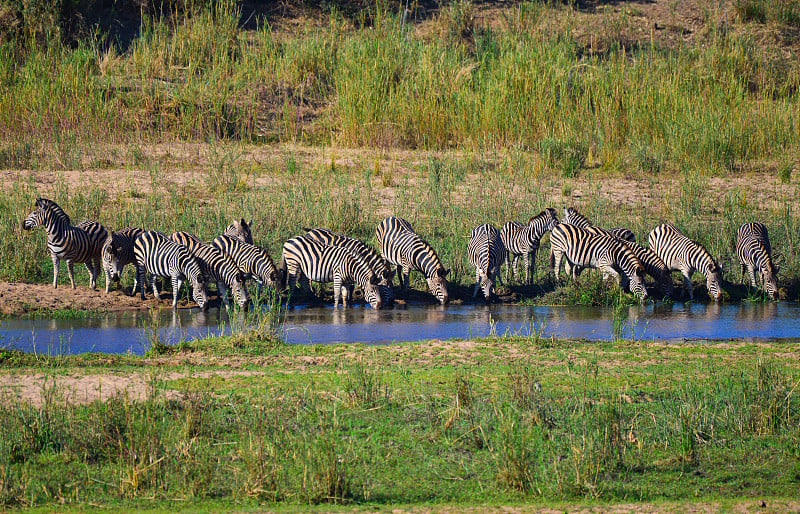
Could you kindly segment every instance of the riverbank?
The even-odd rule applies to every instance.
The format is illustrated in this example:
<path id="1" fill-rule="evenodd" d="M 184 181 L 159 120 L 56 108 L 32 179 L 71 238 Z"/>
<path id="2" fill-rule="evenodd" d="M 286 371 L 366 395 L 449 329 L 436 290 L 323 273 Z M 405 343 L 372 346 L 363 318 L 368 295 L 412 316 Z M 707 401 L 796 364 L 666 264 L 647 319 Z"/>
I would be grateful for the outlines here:
<path id="1" fill-rule="evenodd" d="M 148 508 L 180 499 L 182 509 L 207 504 L 250 510 L 341 504 L 369 511 L 394 505 L 428 505 L 429 509 L 528 504 L 570 510 L 587 502 L 601 509 L 622 503 L 641 510 L 654 503 L 672 511 L 685 501 L 729 505 L 763 498 L 774 508 L 773 500 L 793 496 L 800 471 L 800 405 L 796 387 L 800 378 L 800 344 L 721 343 L 672 345 L 635 342 L 579 344 L 534 336 L 427 342 L 379 347 L 357 345 L 290 346 L 242 335 L 192 342 L 145 357 L 97 355 L 50 358 L 4 351 L 0 355 L 0 413 L 4 419 L 0 449 L 0 500 L 3 505 Z"/>

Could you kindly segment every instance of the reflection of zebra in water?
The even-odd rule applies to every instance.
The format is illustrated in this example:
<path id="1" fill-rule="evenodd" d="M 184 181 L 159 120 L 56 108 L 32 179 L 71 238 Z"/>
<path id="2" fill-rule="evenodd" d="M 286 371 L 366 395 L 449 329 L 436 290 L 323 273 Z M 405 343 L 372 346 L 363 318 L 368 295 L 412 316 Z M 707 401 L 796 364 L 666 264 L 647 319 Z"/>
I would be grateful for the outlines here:
<path id="1" fill-rule="evenodd" d="M 746 267 L 751 280 L 751 287 L 757 287 L 756 270 L 761 278 L 765 293 L 772 299 L 777 299 L 778 294 L 777 275 L 779 268 L 773 264 L 771 257 L 771 249 L 767 229 L 761 222 L 750 222 L 742 225 L 737 232 L 736 250 L 741 266 L 742 279 L 743 280 Z"/>
<path id="2" fill-rule="evenodd" d="M 604 229 L 595 226 L 584 216 L 575 209 L 571 207 L 564 209 L 565 216 L 563 222 L 582 228 L 586 229 L 591 227 L 625 241 L 631 242 L 635 242 L 635 236 L 631 230 L 621 227 L 608 229 Z"/>
<path id="3" fill-rule="evenodd" d="M 412 269 L 421 272 L 425 277 L 430 290 L 441 304 L 446 304 L 449 300 L 446 277 L 450 271 L 445 269 L 432 247 L 413 231 L 410 224 L 405 219 L 394 217 L 387 217 L 380 223 L 376 229 L 377 240 L 384 258 L 390 263 L 396 265 L 399 282 L 404 292 L 408 290 L 410 279 L 410 273 Z"/>
<path id="4" fill-rule="evenodd" d="M 545 232 L 553 229 L 558 222 L 556 211 L 551 208 L 547 208 L 529 220 L 527 225 L 512 221 L 505 224 L 500 231 L 501 239 L 507 253 L 506 257 L 508 260 L 505 279 L 509 279 L 512 269 L 514 278 L 516 278 L 518 260 L 521 254 L 524 258 L 525 276 L 526 283 L 530 284 L 535 270 L 535 263 L 536 255 L 540 245 L 540 241 Z"/>
<path id="5" fill-rule="evenodd" d="M 626 280 L 632 293 L 643 300 L 648 296 L 643 281 L 644 270 L 641 263 L 635 256 L 631 250 L 620 241 L 608 235 L 596 235 L 584 229 L 570 224 L 563 223 L 556 226 L 553 230 L 550 237 L 551 245 L 551 265 L 558 279 L 562 257 L 567 258 L 566 269 L 567 273 L 575 276 L 585 267 L 596 268 L 602 271 L 604 275 L 611 275 L 616 277 L 622 286 Z"/>
<path id="6" fill-rule="evenodd" d="M 364 259 L 378 278 L 378 285 L 381 292 L 381 296 L 384 302 L 390 303 L 394 299 L 393 286 L 393 271 L 390 264 L 375 250 L 358 239 L 351 238 L 331 231 L 323 228 L 317 228 L 313 229 L 304 229 L 308 233 L 304 236 L 326 245 L 343 247 L 357 254 Z"/>
<path id="7" fill-rule="evenodd" d="M 283 279 L 270 256 L 262 249 L 249 243 L 243 242 L 236 238 L 223 235 L 216 237 L 210 244 L 232 258 L 244 275 L 245 279 L 253 279 L 257 282 L 256 298 L 260 298 L 261 288 L 264 284 L 276 290 L 282 289 L 281 283 Z"/>
<path id="8" fill-rule="evenodd" d="M 207 278 L 202 274 L 200 266 L 189 250 L 184 246 L 172 241 L 162 234 L 154 231 L 145 231 L 136 238 L 134 245 L 134 253 L 136 261 L 138 280 L 140 284 L 141 298 L 145 300 L 145 272 L 150 272 L 150 284 L 155 297 L 159 300 L 159 294 L 155 284 L 156 276 L 167 277 L 171 278 L 173 293 L 173 310 L 177 307 L 178 294 L 184 281 L 188 280 L 192 287 L 193 297 L 201 309 L 205 309 L 207 304 L 206 284 Z"/>
<path id="9" fill-rule="evenodd" d="M 229 309 L 228 288 L 232 290 L 234 298 L 240 308 L 244 308 L 249 300 L 244 283 L 245 279 L 243 274 L 232 259 L 218 248 L 204 243 L 195 236 L 186 232 L 176 232 L 170 237 L 173 241 L 186 246 L 197 260 L 203 274 L 209 281 L 216 283 L 218 296 Z"/>
<path id="10" fill-rule="evenodd" d="M 253 245 L 254 243 L 251 232 L 252 220 L 248 224 L 243 217 L 242 219 L 233 222 L 232 224 L 228 225 L 223 233 L 223 235 L 238 239 L 243 242 Z"/>
<path id="11" fill-rule="evenodd" d="M 144 231 L 140 228 L 134 227 L 127 227 L 109 234 L 102 248 L 102 261 L 106 276 L 106 288 L 105 292 L 108 293 L 111 281 L 119 283 L 124 266 L 132 263 L 135 267 L 134 245 L 135 239 Z M 137 278 L 134 274 L 134 283 L 131 295 L 135 292 L 137 284 Z"/>
<path id="12" fill-rule="evenodd" d="M 490 224 L 484 224 L 473 229 L 468 246 L 468 256 L 469 262 L 476 267 L 476 282 L 473 294 L 473 299 L 477 295 L 478 289 L 482 290 L 487 303 L 495 289 L 495 277 L 499 280 L 500 268 L 506 257 L 506 250 L 502 242 L 500 232 Z"/>
<path id="13" fill-rule="evenodd" d="M 36 202 L 36 209 L 28 215 L 22 224 L 22 230 L 31 230 L 40 226 L 44 227 L 47 233 L 47 246 L 50 251 L 53 264 L 53 288 L 57 287 L 60 260 L 66 260 L 71 287 L 75 290 L 73 263 L 84 263 L 90 275 L 90 287 L 96 290 L 97 278 L 100 273 L 102 248 L 108 235 L 105 228 L 97 222 L 85 221 L 73 227 L 69 217 L 56 203 L 48 199 L 40 198 Z"/>
<path id="14" fill-rule="evenodd" d="M 297 280 L 300 279 L 303 288 L 311 292 L 309 280 L 322 283 L 334 282 L 334 306 L 338 306 L 340 294 L 343 304 L 346 308 L 348 297 L 352 299 L 355 282 L 361 287 L 366 301 L 374 308 L 379 309 L 383 306 L 377 285 L 378 279 L 367 263 L 359 255 L 341 247 L 327 246 L 306 237 L 294 237 L 284 243 L 282 261 L 290 292 L 294 289 Z"/>
<path id="15" fill-rule="evenodd" d="M 687 237 L 673 225 L 665 223 L 654 228 L 649 235 L 649 246 L 663 261 L 670 271 L 681 271 L 684 281 L 684 291 L 688 292 L 690 299 L 693 299 L 693 289 L 691 281 L 691 274 L 696 270 L 706 275 L 706 281 L 708 293 L 715 301 L 719 301 L 722 296 L 721 284 L 722 276 L 722 270 L 705 248 Z"/>

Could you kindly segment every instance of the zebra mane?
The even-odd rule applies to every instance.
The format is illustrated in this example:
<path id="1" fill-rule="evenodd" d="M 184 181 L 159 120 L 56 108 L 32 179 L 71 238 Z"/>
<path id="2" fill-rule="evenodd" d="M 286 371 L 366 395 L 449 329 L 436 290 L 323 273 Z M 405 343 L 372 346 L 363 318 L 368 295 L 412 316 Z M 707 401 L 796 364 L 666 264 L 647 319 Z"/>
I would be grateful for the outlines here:
<path id="1" fill-rule="evenodd" d="M 36 202 L 36 206 L 41 209 L 50 212 L 56 219 L 65 221 L 69 225 L 71 225 L 71 221 L 69 216 L 53 201 L 45 198 L 38 198 Z"/>

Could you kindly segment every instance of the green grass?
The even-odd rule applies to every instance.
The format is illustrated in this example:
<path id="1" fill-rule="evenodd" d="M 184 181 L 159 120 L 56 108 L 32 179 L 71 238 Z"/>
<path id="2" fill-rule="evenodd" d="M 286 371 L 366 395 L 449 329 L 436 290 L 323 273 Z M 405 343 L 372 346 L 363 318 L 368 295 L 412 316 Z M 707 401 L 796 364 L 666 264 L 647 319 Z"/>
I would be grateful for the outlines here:
<path id="1" fill-rule="evenodd" d="M 0 430 L 0 501 L 7 506 L 103 505 L 133 508 L 178 498 L 188 506 L 210 501 L 230 502 L 240 507 L 345 504 L 378 507 L 397 504 L 474 505 L 526 502 L 552 506 L 565 502 L 647 502 L 792 497 L 800 470 L 797 385 L 798 367 L 779 356 L 797 350 L 796 345 L 693 345 L 671 346 L 631 343 L 583 345 L 523 338 L 491 338 L 456 350 L 457 342 L 434 345 L 416 344 L 382 348 L 356 346 L 284 347 L 233 368 L 205 345 L 201 367 L 130 357 L 110 367 L 146 377 L 147 391 L 141 402 L 122 395 L 84 406 L 68 403 L 53 376 L 42 385 L 40 408 L 7 397 L 0 405 L 4 421 Z M 110 369 L 104 356 L 58 359 L 60 374 L 91 374 Z M 13 374 L 39 370 L 18 362 Z M 164 379 L 164 367 L 185 378 Z"/>

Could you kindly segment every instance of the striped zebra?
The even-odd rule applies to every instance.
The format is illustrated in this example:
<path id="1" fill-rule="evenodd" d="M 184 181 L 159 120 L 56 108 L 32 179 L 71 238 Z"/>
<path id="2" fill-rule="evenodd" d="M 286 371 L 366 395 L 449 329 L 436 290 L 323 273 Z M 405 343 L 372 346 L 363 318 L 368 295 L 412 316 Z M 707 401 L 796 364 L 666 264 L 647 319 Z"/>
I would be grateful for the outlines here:
<path id="1" fill-rule="evenodd" d="M 311 293 L 309 280 L 322 283 L 334 282 L 334 306 L 338 308 L 339 298 L 341 294 L 343 306 L 347 307 L 348 297 L 352 299 L 354 284 L 358 284 L 362 288 L 365 300 L 375 309 L 382 308 L 382 302 L 377 284 L 378 279 L 366 261 L 356 254 L 343 247 L 327 246 L 309 238 L 298 236 L 284 242 L 282 260 L 290 292 L 296 285 L 296 281 L 300 279 L 302 287 Z"/>
<path id="2" fill-rule="evenodd" d="M 585 229 L 593 227 L 617 238 L 626 241 L 635 243 L 635 234 L 629 229 L 620 227 L 608 229 L 603 229 L 599 227 L 595 227 L 589 220 L 575 209 L 571 207 L 564 209 L 564 217 L 563 222 Z"/>
<path id="3" fill-rule="evenodd" d="M 552 230 L 558 222 L 555 209 L 547 208 L 529 220 L 527 225 L 512 221 L 505 224 L 500 231 L 501 240 L 507 252 L 506 256 L 507 260 L 506 278 L 508 281 L 513 268 L 513 277 L 516 278 L 517 272 L 517 264 L 520 256 L 524 256 L 525 280 L 529 285 L 533 277 L 536 255 L 540 245 L 540 241 L 545 232 Z"/>
<path id="4" fill-rule="evenodd" d="M 283 280 L 278 269 L 267 252 L 256 246 L 242 241 L 234 237 L 221 235 L 213 240 L 210 244 L 232 258 L 246 279 L 253 279 L 257 282 L 256 298 L 260 297 L 261 289 L 264 284 L 276 290 L 283 289 L 281 284 Z"/>
<path id="5" fill-rule="evenodd" d="M 684 280 L 684 292 L 688 292 L 690 300 L 693 299 L 693 289 L 691 281 L 691 276 L 695 270 L 705 274 L 708 293 L 715 301 L 719 301 L 722 296 L 721 284 L 722 276 L 722 270 L 704 247 L 685 236 L 681 231 L 671 224 L 665 223 L 654 228 L 650 233 L 648 239 L 650 248 L 661 258 L 670 271 L 680 271 Z"/>
<path id="6" fill-rule="evenodd" d="M 756 270 L 761 278 L 764 291 L 773 301 L 778 297 L 777 275 L 779 268 L 773 264 L 771 257 L 771 249 L 767 229 L 761 222 L 750 222 L 742 225 L 737 231 L 736 250 L 741 266 L 742 281 L 743 280 L 746 267 L 750 277 L 752 287 L 757 287 Z"/>
<path id="7" fill-rule="evenodd" d="M 56 203 L 49 199 L 39 198 L 36 202 L 36 209 L 25 218 L 22 224 L 22 230 L 30 230 L 41 226 L 45 228 L 47 235 L 47 245 L 50 252 L 53 264 L 53 287 L 57 288 L 60 260 L 66 260 L 71 287 L 75 290 L 73 263 L 84 263 L 90 275 L 90 288 L 96 289 L 98 277 L 100 273 L 102 248 L 108 235 L 106 229 L 97 222 L 85 221 L 73 227 L 69 217 Z"/>
<path id="8" fill-rule="evenodd" d="M 244 282 L 245 278 L 235 262 L 218 248 L 202 242 L 195 236 L 186 232 L 177 232 L 172 234 L 171 239 L 175 242 L 186 246 L 197 260 L 203 274 L 211 282 L 216 282 L 218 296 L 222 301 L 226 308 L 230 307 L 228 297 L 228 287 L 232 291 L 235 300 L 240 308 L 245 308 L 249 300 Z"/>
<path id="9" fill-rule="evenodd" d="M 566 223 L 561 223 L 553 229 L 550 238 L 551 246 L 550 264 L 558 279 L 562 257 L 566 257 L 566 270 L 568 274 L 572 271 L 573 277 L 580 273 L 579 269 L 588 267 L 600 269 L 604 275 L 611 275 L 617 278 L 622 288 L 627 284 L 633 294 L 643 300 L 647 298 L 647 294 L 643 280 L 644 269 L 641 263 L 627 246 L 611 236 L 594 234 L 585 229 Z"/>
<path id="10" fill-rule="evenodd" d="M 133 264 L 135 267 L 135 258 L 133 249 L 135 239 L 144 231 L 140 228 L 136 227 L 127 227 L 109 234 L 102 248 L 102 261 L 106 276 L 106 288 L 105 292 L 108 293 L 112 281 L 120 283 L 122 271 L 127 264 Z M 133 288 L 130 295 L 133 295 L 137 286 L 137 278 L 135 274 Z"/>
<path id="11" fill-rule="evenodd" d="M 468 246 L 468 256 L 469 262 L 476 267 L 476 282 L 473 294 L 474 299 L 480 287 L 482 290 L 487 303 L 495 289 L 495 276 L 500 283 L 500 269 L 506 257 L 506 249 L 501 238 L 500 232 L 490 224 L 483 224 L 473 229 Z"/>
<path id="12" fill-rule="evenodd" d="M 326 245 L 343 247 L 361 256 L 367 263 L 378 278 L 378 285 L 381 292 L 381 296 L 384 302 L 391 303 L 394 297 L 393 290 L 393 271 L 390 264 L 375 250 L 358 239 L 348 237 L 323 228 L 308 229 L 304 228 L 308 233 L 303 236 Z"/>
<path id="13" fill-rule="evenodd" d="M 388 262 L 397 266 L 398 280 L 405 294 L 408 290 L 411 270 L 419 271 L 426 277 L 426 281 L 430 290 L 442 305 L 449 301 L 446 278 L 450 271 L 445 269 L 432 247 L 413 231 L 410 224 L 405 219 L 394 217 L 387 217 L 380 223 L 376 229 L 377 240 L 383 256 Z"/>
<path id="14" fill-rule="evenodd" d="M 253 245 L 254 243 L 251 232 L 252 220 L 248 223 L 243 218 L 238 221 L 234 221 L 232 224 L 228 225 L 223 233 L 223 235 L 239 239 L 241 241 Z"/>
<path id="15" fill-rule="evenodd" d="M 202 273 L 200 265 L 185 246 L 174 242 L 162 234 L 154 231 L 145 231 L 137 237 L 134 243 L 134 252 L 142 300 L 145 300 L 145 272 L 150 272 L 150 284 L 155 297 L 159 300 L 159 295 L 156 285 L 156 276 L 169 277 L 172 283 L 173 297 L 172 309 L 177 309 L 178 295 L 184 281 L 188 281 L 192 287 L 193 298 L 201 309 L 207 309 L 207 295 L 206 291 L 207 279 Z"/>

